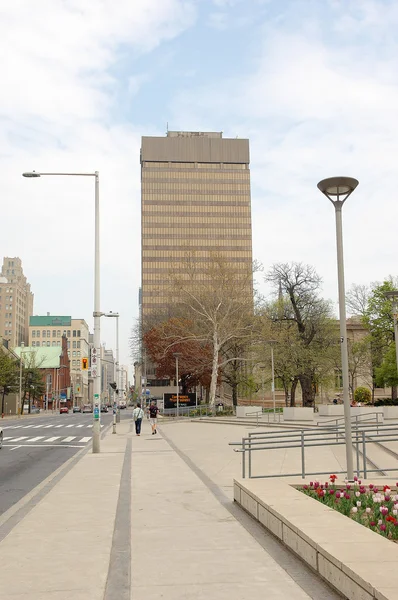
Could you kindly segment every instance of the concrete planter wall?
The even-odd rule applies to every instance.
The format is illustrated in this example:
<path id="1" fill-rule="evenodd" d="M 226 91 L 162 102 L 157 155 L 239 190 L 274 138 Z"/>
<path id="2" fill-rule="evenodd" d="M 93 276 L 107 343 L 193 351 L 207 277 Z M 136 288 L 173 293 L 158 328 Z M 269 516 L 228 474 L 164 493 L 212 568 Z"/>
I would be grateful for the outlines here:
<path id="1" fill-rule="evenodd" d="M 309 407 L 283 407 L 283 413 L 284 421 L 314 421 L 314 412 L 313 408 Z"/>
<path id="2" fill-rule="evenodd" d="M 350 600 L 397 600 L 398 574 L 396 566 L 398 559 L 398 545 L 386 539 L 347 517 L 311 498 L 282 481 L 246 480 L 234 480 L 234 499 L 243 509 L 249 513 L 284 544 L 346 598 Z"/>
<path id="3" fill-rule="evenodd" d="M 384 419 L 398 419 L 398 406 L 383 406 L 385 407 L 380 407 L 383 411 Z"/>
<path id="4" fill-rule="evenodd" d="M 249 416 L 256 419 L 256 415 L 250 413 L 262 412 L 262 407 L 260 406 L 237 406 L 236 409 L 236 417 L 240 418 L 244 417 Z"/>
<path id="5" fill-rule="evenodd" d="M 344 406 L 343 404 L 333 405 L 335 404 L 328 405 L 319 405 L 319 416 L 336 417 L 344 416 Z"/>

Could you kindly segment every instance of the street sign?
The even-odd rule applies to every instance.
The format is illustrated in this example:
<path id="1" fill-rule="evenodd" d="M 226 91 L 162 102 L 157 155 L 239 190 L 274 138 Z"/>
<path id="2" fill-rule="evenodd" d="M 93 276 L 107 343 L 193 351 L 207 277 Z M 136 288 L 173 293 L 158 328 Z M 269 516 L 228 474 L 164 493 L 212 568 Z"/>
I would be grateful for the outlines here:
<path id="1" fill-rule="evenodd" d="M 91 361 L 92 365 L 95 365 L 97 362 L 97 358 L 94 354 L 94 356 L 92 356 Z"/>
<path id="2" fill-rule="evenodd" d="M 99 419 L 99 409 L 97 405 L 94 409 L 94 419 L 97 420 Z"/>
<path id="3" fill-rule="evenodd" d="M 91 350 L 91 355 L 94 356 L 97 354 L 97 349 L 93 347 Z"/>
<path id="4" fill-rule="evenodd" d="M 97 369 L 96 367 L 92 367 L 91 372 L 91 374 L 92 378 L 96 378 L 97 376 Z"/>
<path id="5" fill-rule="evenodd" d="M 99 394 L 97 393 L 93 395 L 95 396 L 94 397 L 96 400 L 99 399 Z"/>

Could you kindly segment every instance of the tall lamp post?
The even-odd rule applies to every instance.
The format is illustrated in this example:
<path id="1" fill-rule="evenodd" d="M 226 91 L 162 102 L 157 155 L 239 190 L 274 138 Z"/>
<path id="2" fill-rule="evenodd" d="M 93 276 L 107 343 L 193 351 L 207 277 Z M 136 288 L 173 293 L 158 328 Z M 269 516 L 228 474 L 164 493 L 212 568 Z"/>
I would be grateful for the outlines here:
<path id="1" fill-rule="evenodd" d="M 395 343 L 396 357 L 397 375 L 398 373 L 398 321 L 397 323 L 398 315 L 398 289 L 393 291 L 389 291 L 385 292 L 385 296 L 392 302 L 393 317 L 394 323 L 394 335 Z"/>
<path id="2" fill-rule="evenodd" d="M 179 362 L 179 357 L 183 354 L 179 352 L 174 352 L 173 355 L 175 357 L 176 361 L 176 377 L 177 395 L 176 412 L 176 416 L 179 417 L 179 374 L 178 370 Z"/>
<path id="3" fill-rule="evenodd" d="M 344 203 L 358 185 L 358 180 L 348 177 L 333 177 L 320 181 L 318 185 L 319 190 L 331 201 L 335 208 L 336 226 L 337 259 L 338 277 L 339 303 L 340 331 L 342 371 L 345 431 L 346 458 L 347 468 L 347 476 L 348 480 L 352 481 L 354 476 L 353 471 L 352 434 L 349 389 L 348 350 L 347 344 L 346 321 L 345 289 L 344 274 L 343 242 L 342 229 L 342 208 Z"/>
<path id="4" fill-rule="evenodd" d="M 95 250 L 94 273 L 94 309 L 93 313 L 94 321 L 94 347 L 96 359 L 96 368 L 91 370 L 94 382 L 93 389 L 94 396 L 93 403 L 94 408 L 93 415 L 93 432 L 92 453 L 100 453 L 100 433 L 101 429 L 100 420 L 100 408 L 101 376 L 101 367 L 100 362 L 101 358 L 100 339 L 100 241 L 99 236 L 100 232 L 99 223 L 99 172 L 81 173 L 54 172 L 48 173 L 31 171 L 22 173 L 24 177 L 32 178 L 36 178 L 44 176 L 71 176 L 94 177 L 95 181 Z"/>

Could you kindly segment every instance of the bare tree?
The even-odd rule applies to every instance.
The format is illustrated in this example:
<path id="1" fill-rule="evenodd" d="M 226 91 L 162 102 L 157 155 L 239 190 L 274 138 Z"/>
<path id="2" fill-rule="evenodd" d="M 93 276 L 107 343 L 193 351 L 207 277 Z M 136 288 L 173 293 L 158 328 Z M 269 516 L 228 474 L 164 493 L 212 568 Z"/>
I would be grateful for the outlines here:
<path id="1" fill-rule="evenodd" d="M 334 362 L 337 346 L 338 333 L 333 325 L 333 317 L 330 303 L 319 297 L 319 292 L 322 280 L 316 272 L 313 267 L 299 263 L 281 263 L 273 266 L 266 276 L 266 280 L 272 283 L 279 299 L 268 306 L 268 315 L 274 323 L 285 324 L 282 330 L 285 337 L 287 327 L 293 324 L 296 338 L 293 342 L 289 339 L 287 351 L 291 356 L 286 374 L 290 379 L 294 390 L 298 380 L 301 387 L 304 406 L 314 404 L 317 385 L 322 378 L 326 376 Z"/>

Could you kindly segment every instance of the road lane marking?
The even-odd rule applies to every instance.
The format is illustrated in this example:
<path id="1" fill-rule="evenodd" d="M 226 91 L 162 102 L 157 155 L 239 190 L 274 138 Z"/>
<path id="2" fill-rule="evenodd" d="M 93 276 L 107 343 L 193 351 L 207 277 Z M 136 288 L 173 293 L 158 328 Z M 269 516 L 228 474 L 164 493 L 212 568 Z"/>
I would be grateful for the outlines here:
<path id="1" fill-rule="evenodd" d="M 86 437 L 83 437 L 80 441 L 80 443 L 86 443 L 92 439 L 92 437 L 90 436 Z"/>
<path id="2" fill-rule="evenodd" d="M 51 425 L 47 425 L 42 428 L 49 428 L 53 427 L 53 424 L 49 424 Z"/>
<path id="3" fill-rule="evenodd" d="M 33 427 L 33 425 L 31 424 L 29 425 L 27 425 L 23 426 L 24 429 Z"/>
<path id="4" fill-rule="evenodd" d="M 80 424 L 75 427 L 79 428 L 84 427 L 84 424 Z"/>
<path id="5" fill-rule="evenodd" d="M 70 424 L 65 427 L 68 428 L 75 427 L 75 425 L 74 424 Z"/>
<path id="6" fill-rule="evenodd" d="M 55 428 L 59 428 L 63 427 L 63 424 L 59 424 L 61 425 L 56 425 Z"/>
<path id="7" fill-rule="evenodd" d="M 63 443 L 72 441 L 73 440 L 77 437 L 75 436 L 69 436 L 62 440 L 63 441 Z"/>
<path id="8" fill-rule="evenodd" d="M 45 440 L 45 442 L 52 442 L 58 439 L 60 439 L 60 436 L 54 436 L 56 437 L 51 437 Z"/>
<path id="9" fill-rule="evenodd" d="M 22 446 L 17 446 L 10 448 L 10 451 L 17 449 L 18 449 Z"/>
<path id="10" fill-rule="evenodd" d="M 12 440 L 15 442 L 20 441 L 26 439 L 28 439 L 29 436 L 23 436 L 15 438 Z"/>
<path id="11" fill-rule="evenodd" d="M 36 425 L 31 428 L 40 428 L 43 426 L 41 425 Z"/>
<path id="12" fill-rule="evenodd" d="M 7 447 L 11 450 L 13 450 L 21 448 L 42 448 L 46 447 L 46 448 L 50 447 L 57 448 L 68 448 L 85 449 L 87 445 L 81 445 L 83 444 L 78 445 L 66 444 L 28 444 L 13 446 L 13 444 L 3 444 L 3 448 Z"/>
<path id="13" fill-rule="evenodd" d="M 29 443 L 36 442 L 36 441 L 44 439 L 44 436 L 36 436 L 38 437 L 34 437 L 29 439 L 28 440 Z"/>

